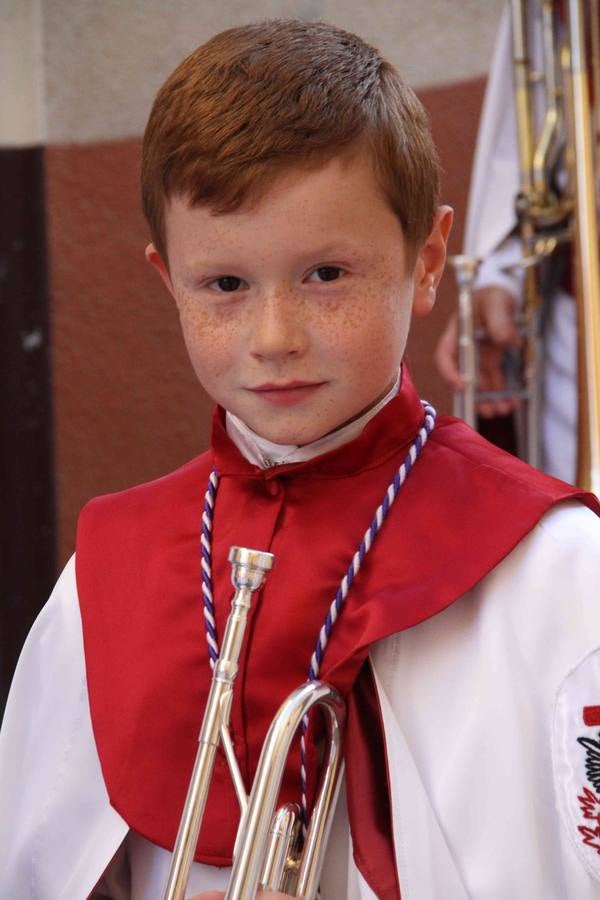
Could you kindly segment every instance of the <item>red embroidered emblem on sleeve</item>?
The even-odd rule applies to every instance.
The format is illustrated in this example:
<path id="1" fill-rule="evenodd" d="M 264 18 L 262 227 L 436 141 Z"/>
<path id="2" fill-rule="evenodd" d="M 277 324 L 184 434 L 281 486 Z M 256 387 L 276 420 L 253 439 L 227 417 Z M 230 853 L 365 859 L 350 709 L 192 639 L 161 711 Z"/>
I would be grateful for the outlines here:
<path id="1" fill-rule="evenodd" d="M 587 706 L 583 708 L 583 721 L 586 726 L 600 726 L 600 706 Z"/>
<path id="2" fill-rule="evenodd" d="M 600 731 L 597 740 L 589 737 L 578 737 L 577 741 L 586 752 L 585 769 L 588 780 L 594 788 L 595 793 L 586 786 L 582 786 L 582 793 L 578 795 L 581 812 L 584 819 L 595 821 L 595 828 L 588 825 L 578 825 L 578 830 L 581 834 L 583 843 L 596 851 L 600 856 L 600 799 L 598 795 L 600 791 Z M 600 721 L 590 721 L 600 715 L 600 707 L 583 707 L 583 719 L 585 725 L 600 724 Z"/>
<path id="3" fill-rule="evenodd" d="M 578 796 L 582 813 L 585 819 L 596 821 L 596 827 L 592 828 L 588 826 L 578 826 L 578 830 L 582 836 L 583 843 L 592 848 L 600 855 L 600 798 L 588 788 L 584 786 L 583 794 Z"/>
<path id="4" fill-rule="evenodd" d="M 552 712 L 552 733 L 551 744 L 554 790 L 559 816 L 580 863 L 594 881 L 600 884 L 600 695 L 600 646 L 595 646 L 568 670 L 558 688 Z"/>

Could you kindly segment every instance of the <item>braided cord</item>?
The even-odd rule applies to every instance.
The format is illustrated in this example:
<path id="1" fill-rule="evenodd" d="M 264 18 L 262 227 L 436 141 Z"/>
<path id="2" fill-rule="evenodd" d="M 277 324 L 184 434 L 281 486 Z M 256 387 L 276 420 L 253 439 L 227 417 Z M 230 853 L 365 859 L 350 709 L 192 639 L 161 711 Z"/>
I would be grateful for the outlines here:
<path id="1" fill-rule="evenodd" d="M 324 653 L 336 621 L 343 609 L 350 588 L 377 536 L 401 488 L 421 453 L 435 425 L 436 410 L 427 401 L 422 401 L 425 414 L 424 422 L 405 458 L 397 471 L 373 517 L 338 589 L 319 634 L 309 667 L 308 681 L 317 680 Z M 306 828 L 307 816 L 306 734 L 308 726 L 308 716 L 305 716 L 302 723 L 300 749 L 301 762 L 300 771 L 301 795 L 301 808 L 304 829 Z"/>
<path id="2" fill-rule="evenodd" d="M 210 667 L 213 671 L 219 656 L 213 594 L 212 571 L 212 528 L 215 502 L 219 481 L 219 476 L 217 470 L 213 469 L 210 475 L 204 501 L 204 507 L 202 516 L 201 545 L 202 592 L 204 617 Z"/>
<path id="3" fill-rule="evenodd" d="M 436 411 L 428 402 L 422 401 L 425 415 L 423 424 L 403 461 L 387 489 L 359 546 L 350 563 L 327 613 L 325 621 L 319 633 L 315 649 L 311 657 L 307 679 L 314 682 L 318 677 L 323 656 L 335 624 L 343 608 L 350 588 L 377 536 L 400 490 L 420 455 L 435 425 Z M 205 495 L 201 535 L 201 558 L 203 607 L 210 666 L 214 669 L 219 653 L 215 619 L 212 577 L 212 526 L 219 476 L 217 470 L 212 469 Z M 302 821 L 306 830 L 307 812 L 306 734 L 308 726 L 308 715 L 302 722 L 300 749 L 301 763 L 300 769 Z"/>

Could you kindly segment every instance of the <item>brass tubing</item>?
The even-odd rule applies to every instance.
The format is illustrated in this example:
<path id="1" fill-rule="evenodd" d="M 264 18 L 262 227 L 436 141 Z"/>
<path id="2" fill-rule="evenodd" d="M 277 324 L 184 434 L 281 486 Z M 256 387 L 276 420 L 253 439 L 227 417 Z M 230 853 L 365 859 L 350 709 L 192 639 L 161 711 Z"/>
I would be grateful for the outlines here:
<path id="1" fill-rule="evenodd" d="M 596 173 L 600 168 L 600 4 L 599 0 L 590 0 L 590 14 L 591 56 L 592 86 L 593 113 L 592 117 L 593 127 L 594 169 Z"/>
<path id="2" fill-rule="evenodd" d="M 559 99 L 560 95 L 557 83 L 557 66 L 554 33 L 554 12 L 552 0 L 543 0 L 542 5 L 543 52 L 544 58 L 544 77 L 546 93 L 546 109 L 540 135 L 532 159 L 532 179 L 536 205 L 542 214 L 546 210 L 550 210 L 557 205 L 554 197 L 550 196 L 549 173 L 556 144 L 560 119 Z"/>
<path id="3" fill-rule="evenodd" d="M 534 131 L 529 77 L 530 67 L 527 38 L 526 4 L 519 0 L 512 0 L 512 40 L 515 86 L 515 98 L 520 169 L 520 192 L 515 203 L 524 262 L 523 311 L 526 335 L 523 351 L 524 377 L 527 395 L 527 425 L 526 452 L 527 462 L 538 468 L 541 460 L 539 428 L 540 414 L 539 382 L 540 361 L 538 327 L 540 302 L 539 275 L 537 267 L 527 263 L 533 253 L 536 225 L 532 211 L 536 203 L 533 186 Z"/>
<path id="4" fill-rule="evenodd" d="M 532 165 L 534 141 L 531 125 L 532 123 L 529 74 L 530 68 L 527 43 L 526 15 L 524 4 L 519 0 L 512 0 L 511 7 L 512 42 L 515 92 L 515 100 L 518 130 L 518 142 L 520 169 L 521 191 L 530 197 L 532 188 Z"/>
<path id="5" fill-rule="evenodd" d="M 578 333 L 579 397 L 579 428 L 577 484 L 598 494 L 600 490 L 600 270 L 598 254 L 598 234 L 593 157 L 591 117 L 583 12 L 580 0 L 569 0 L 568 6 L 570 42 L 572 125 L 575 164 L 574 181 L 575 193 L 576 271 L 579 323 Z"/>

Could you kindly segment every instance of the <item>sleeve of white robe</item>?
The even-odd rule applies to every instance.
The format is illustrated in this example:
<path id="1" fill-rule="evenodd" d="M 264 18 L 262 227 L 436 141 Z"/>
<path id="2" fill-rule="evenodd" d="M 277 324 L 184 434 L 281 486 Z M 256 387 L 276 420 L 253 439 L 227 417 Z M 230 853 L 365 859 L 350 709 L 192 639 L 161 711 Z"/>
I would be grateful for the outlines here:
<path id="1" fill-rule="evenodd" d="M 485 259 L 507 236 L 515 226 L 514 200 L 519 186 L 519 167 L 511 58 L 511 28 L 509 4 L 506 2 L 496 41 L 481 114 L 471 180 L 465 229 L 464 252 Z"/>
<path id="2" fill-rule="evenodd" d="M 485 260 L 500 247 L 517 225 L 515 201 L 520 185 L 519 151 L 515 94 L 510 4 L 506 1 L 497 35 L 480 118 L 469 192 L 464 241 L 464 253 Z M 527 0 L 529 53 L 540 67 L 543 59 L 541 13 L 539 0 Z M 543 116 L 545 103 L 544 85 L 542 79 L 531 86 L 532 114 L 538 129 Z M 498 271 L 492 283 L 502 283 L 511 277 Z M 504 286 L 513 292 L 509 279 Z"/>
<path id="3" fill-rule="evenodd" d="M 575 809 L 586 778 L 581 771 L 566 784 L 563 772 L 574 772 L 583 754 L 576 737 L 583 732 L 582 707 L 600 701 L 600 520 L 588 509 L 575 502 L 556 507 L 483 582 L 444 612 L 373 647 L 372 656 L 386 732 L 394 833 L 403 899 L 425 897 L 429 900 L 533 900 L 600 900 L 600 852 L 585 846 L 576 821 L 568 816 L 568 804 Z M 557 721 L 558 697 L 576 722 L 565 740 L 565 711 Z M 584 676 L 568 695 L 562 687 L 572 672 Z"/>
<path id="4" fill-rule="evenodd" d="M 96 896 L 124 900 L 154 900 L 161 895 L 168 874 L 170 854 L 135 834 L 123 843 L 128 831 L 127 823 L 111 808 L 101 772 L 90 721 L 81 626 L 73 557 L 65 569 L 50 598 L 34 624 L 21 655 L 9 697 L 0 738 L 0 898 L 15 900 L 85 900 L 102 876 Z M 340 806 L 330 848 L 323 900 L 376 900 L 352 862 L 345 801 Z M 196 864 L 192 865 L 188 894 L 225 888 L 227 871 Z M 129 863 L 132 869 L 130 885 L 128 875 Z"/>
<path id="5" fill-rule="evenodd" d="M 600 885 L 583 864 L 577 836 L 557 811 L 558 795 L 552 779 L 551 732 L 556 696 L 567 673 L 589 654 L 600 650 L 600 603 L 598 592 L 600 561 L 600 521 L 577 503 L 551 511 L 517 549 L 476 588 L 443 613 L 374 647 L 372 657 L 385 725 L 391 787 L 394 836 L 403 900 L 497 900 L 526 898 L 600 900 Z M 0 744 L 1 847 L 0 896 L 28 900 L 84 900 L 127 833 L 126 824 L 110 807 L 100 772 L 89 719 L 74 569 L 71 561 L 28 639 L 14 682 Z M 340 810 L 338 835 L 329 851 L 341 865 L 323 898 L 374 898 L 348 859 L 345 809 Z M 130 895 L 137 900 L 150 900 L 164 882 L 164 872 L 157 873 Z M 153 865 L 168 854 L 150 846 Z M 197 889 L 213 887 L 208 870 Z M 600 696 L 600 684 L 590 684 L 590 697 Z"/>
<path id="6" fill-rule="evenodd" d="M 515 235 L 511 235 L 499 245 L 495 251 L 485 258 L 479 267 L 473 283 L 473 289 L 489 286 L 501 287 L 514 297 L 518 305 L 521 305 L 523 289 L 523 269 L 518 265 L 522 259 L 522 247 L 519 238 Z"/>
<path id="7" fill-rule="evenodd" d="M 93 740 L 86 687 L 80 619 L 76 601 L 74 558 L 64 570 L 49 601 L 35 623 L 20 658 L 4 718 L 0 744 L 0 897 L 17 900 L 71 900 L 88 896 L 128 831 L 127 825 L 109 805 Z"/>

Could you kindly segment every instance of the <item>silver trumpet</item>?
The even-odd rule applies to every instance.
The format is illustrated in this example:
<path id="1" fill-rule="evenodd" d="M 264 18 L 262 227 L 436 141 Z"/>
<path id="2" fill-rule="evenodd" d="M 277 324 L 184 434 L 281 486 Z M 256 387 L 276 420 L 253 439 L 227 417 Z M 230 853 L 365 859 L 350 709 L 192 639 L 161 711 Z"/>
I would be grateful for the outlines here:
<path id="1" fill-rule="evenodd" d="M 307 682 L 295 690 L 282 704 L 271 724 L 261 754 L 251 792 L 247 796 L 233 747 L 229 726 L 234 685 L 252 595 L 260 589 L 274 562 L 273 554 L 239 547 L 232 547 L 229 554 L 235 591 L 219 658 L 216 664 L 199 737 L 199 745 L 173 853 L 163 900 L 183 900 L 197 843 L 218 746 L 222 744 L 240 807 L 241 817 L 234 849 L 232 871 L 225 898 L 229 900 L 254 900 L 257 889 L 282 891 L 294 896 L 313 900 L 317 896 L 320 875 L 343 772 L 342 733 L 345 720 L 345 706 L 336 689 L 319 681 Z M 290 803 L 275 812 L 287 756 L 294 737 L 304 718 L 317 704 L 324 712 L 328 740 L 317 798 L 303 839 L 299 806 Z"/>

